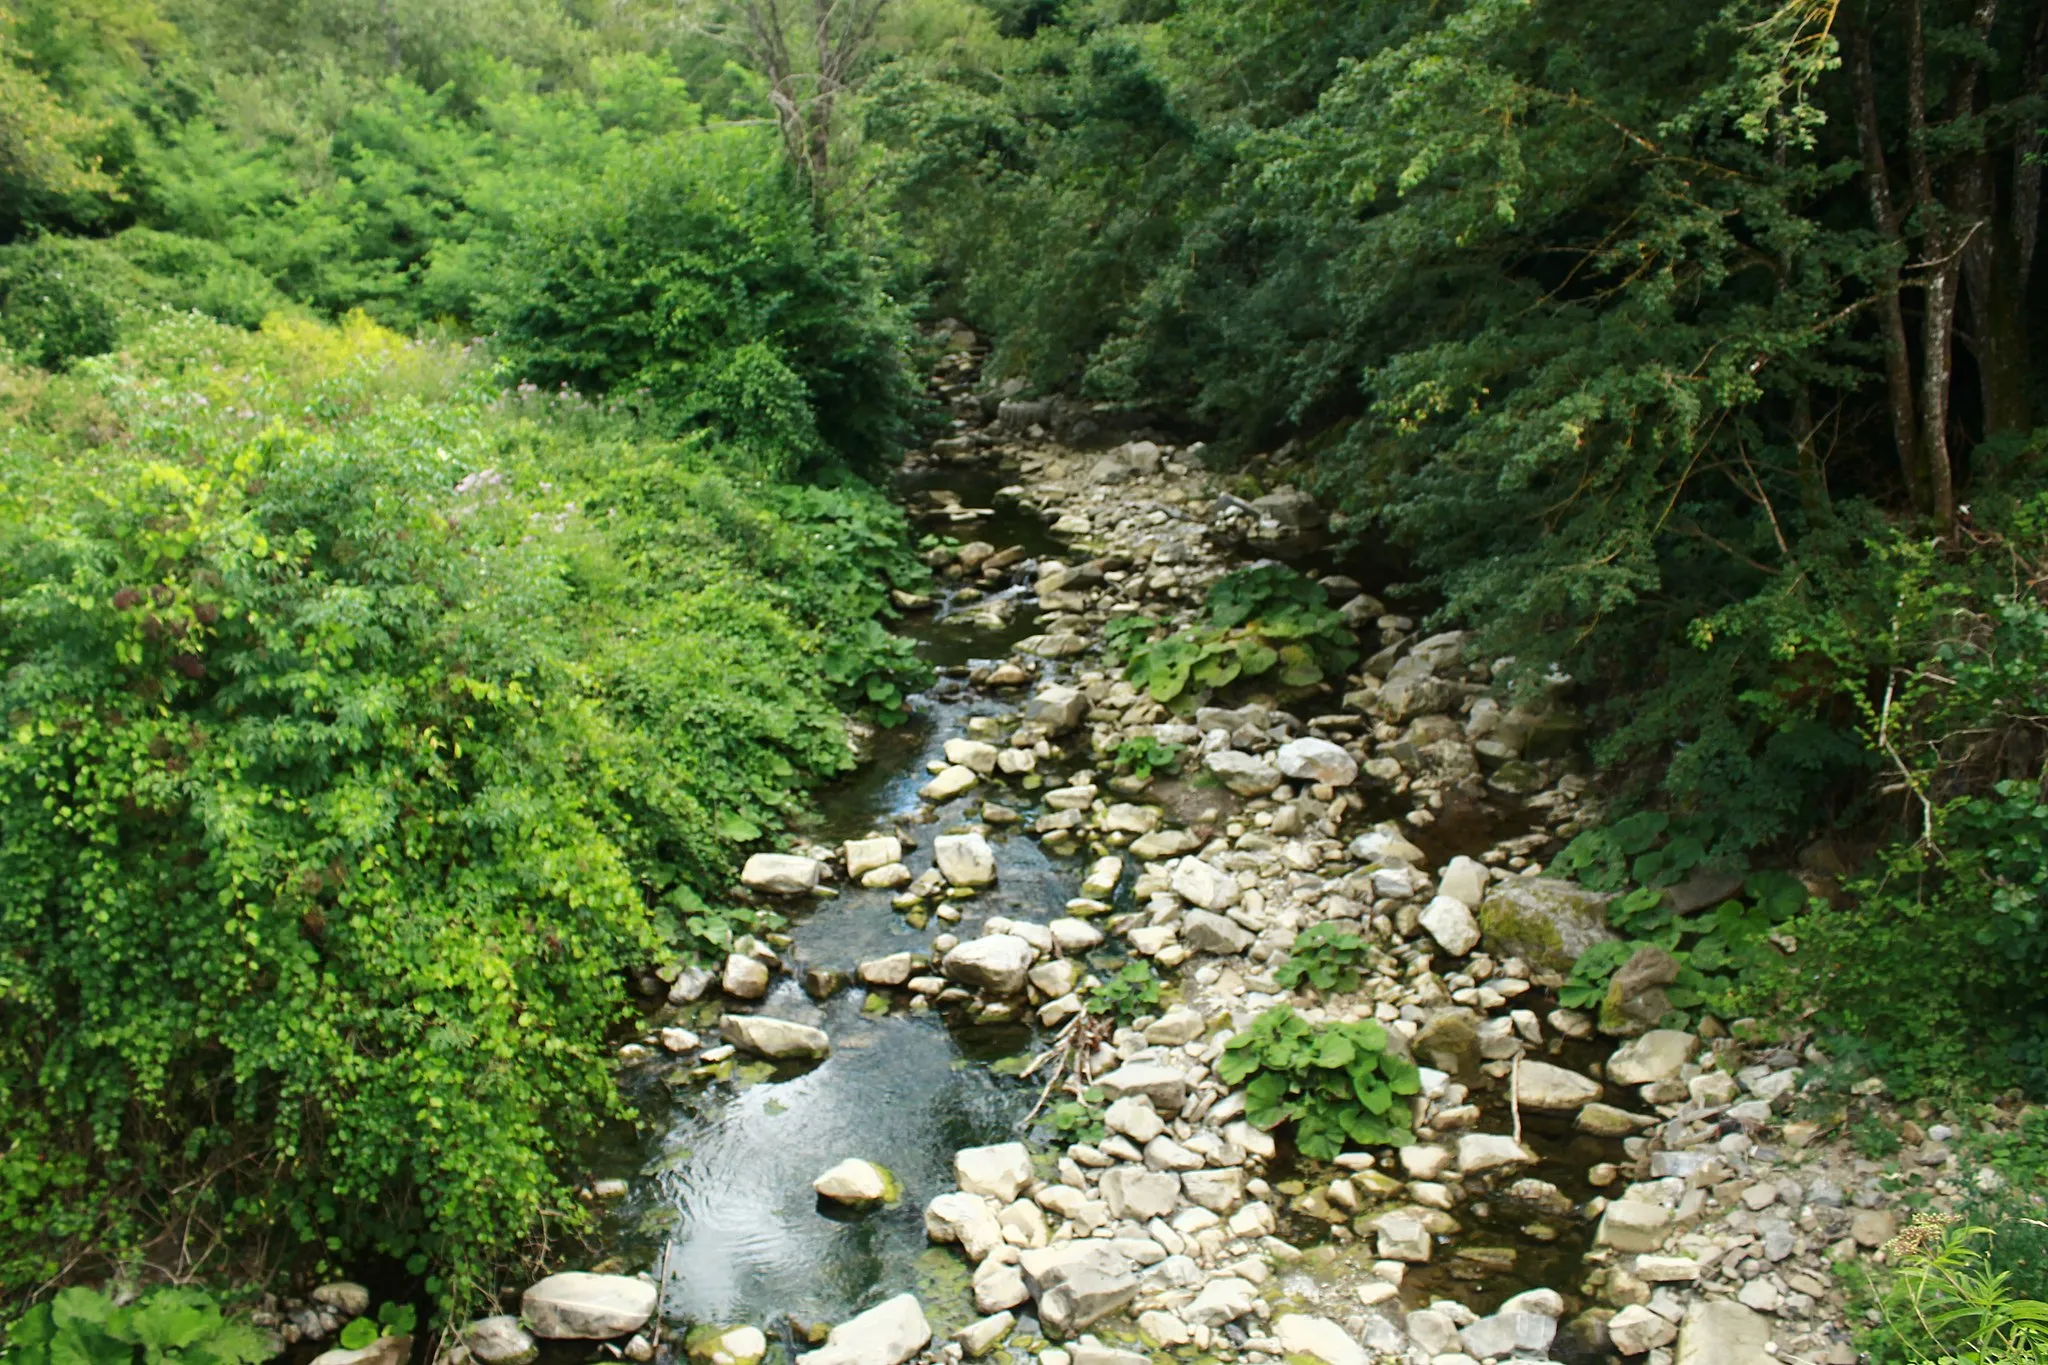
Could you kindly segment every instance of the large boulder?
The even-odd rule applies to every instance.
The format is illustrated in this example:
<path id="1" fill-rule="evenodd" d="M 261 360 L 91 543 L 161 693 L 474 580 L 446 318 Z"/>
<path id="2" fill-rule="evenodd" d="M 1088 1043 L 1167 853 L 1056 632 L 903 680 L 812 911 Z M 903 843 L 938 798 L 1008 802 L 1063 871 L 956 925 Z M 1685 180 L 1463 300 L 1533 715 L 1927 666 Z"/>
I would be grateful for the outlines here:
<path id="1" fill-rule="evenodd" d="M 1617 937 L 1607 926 L 1604 910 L 1611 897 L 1556 878 L 1512 878 L 1490 884 L 1477 912 L 1483 943 L 1497 958 L 1520 957 L 1540 971 L 1565 975 L 1588 947 Z"/>
<path id="2" fill-rule="evenodd" d="M 1040 1320 L 1050 1336 L 1067 1338 L 1124 1307 L 1136 1296 L 1140 1285 L 1127 1258 L 1102 1241 L 1082 1240 L 1022 1251 L 1020 1261 L 1025 1281 L 1037 1303 Z"/>
<path id="3" fill-rule="evenodd" d="M 813 1181 L 813 1189 L 818 1195 L 835 1203 L 854 1208 L 864 1208 L 892 1200 L 900 1190 L 888 1170 L 872 1162 L 857 1158 L 849 1158 L 836 1164 Z"/>
<path id="4" fill-rule="evenodd" d="M 1697 1049 L 1698 1038 L 1684 1031 L 1659 1029 L 1650 1031 L 1617 1049 L 1607 1062 L 1606 1075 L 1618 1085 L 1642 1085 L 1676 1078 Z"/>
<path id="5" fill-rule="evenodd" d="M 1579 1073 L 1542 1061 L 1524 1060 L 1517 1065 L 1513 1074 L 1516 1099 L 1521 1107 L 1538 1110 L 1572 1111 L 1598 1100 L 1603 1090 L 1599 1083 Z"/>
<path id="6" fill-rule="evenodd" d="M 1276 756 L 1280 771 L 1290 779 L 1321 783 L 1333 786 L 1347 786 L 1355 781 L 1358 773 L 1358 763 L 1350 754 L 1333 742 L 1317 737 L 1305 737 L 1283 744 L 1278 750 Z"/>
<path id="7" fill-rule="evenodd" d="M 823 1348 L 797 1357 L 804 1365 L 900 1365 L 923 1349 L 931 1341 L 932 1331 L 915 1296 L 903 1293 L 831 1329 Z"/>
<path id="8" fill-rule="evenodd" d="M 987 840 L 979 833 L 939 836 L 934 842 L 935 864 L 951 885 L 976 887 L 989 885 L 997 879 L 997 869 L 993 851 Z"/>
<path id="9" fill-rule="evenodd" d="M 761 853 L 751 856 L 744 866 L 741 875 L 742 884 L 752 890 L 775 895 L 797 895 L 815 891 L 820 881 L 821 865 L 814 859 L 792 855 Z"/>
<path id="10" fill-rule="evenodd" d="M 1283 781 L 1281 770 L 1274 764 L 1256 756 L 1231 749 L 1222 749 L 1206 755 L 1203 760 L 1204 767 L 1236 795 L 1256 798 L 1271 792 Z"/>
<path id="11" fill-rule="evenodd" d="M 653 1283 L 634 1277 L 583 1272 L 563 1272 L 548 1276 L 527 1289 L 522 1297 L 521 1316 L 537 1336 L 547 1339 L 605 1340 L 629 1335 L 643 1328 L 654 1314 L 659 1292 Z"/>
<path id="12" fill-rule="evenodd" d="M 955 1153 L 954 1164 L 956 1182 L 961 1190 L 973 1194 L 988 1196 L 1006 1204 L 1016 1199 L 1018 1195 L 1032 1180 L 1033 1174 L 1029 1149 L 1021 1141 L 994 1145 L 961 1149 Z"/>
<path id="13" fill-rule="evenodd" d="M 1056 684 L 1043 689 L 1022 707 L 1021 716 L 1024 721 L 1041 725 L 1048 733 L 1057 734 L 1077 727 L 1089 712 L 1088 698 L 1076 688 Z"/>
<path id="14" fill-rule="evenodd" d="M 968 941 L 953 948 L 942 960 L 942 971 L 952 980 L 999 995 L 1013 995 L 1023 991 L 1031 967 L 1038 957 L 1038 951 L 1022 938 L 1006 934 L 995 934 Z"/>
<path id="15" fill-rule="evenodd" d="M 720 1030 L 726 1041 L 744 1050 L 772 1060 L 812 1060 L 830 1056 L 831 1045 L 828 1035 L 818 1028 L 767 1016 L 727 1014 L 721 1021 Z"/>
<path id="16" fill-rule="evenodd" d="M 1470 908 L 1460 899 L 1440 894 L 1430 901 L 1419 917 L 1419 923 L 1445 952 L 1453 956 L 1462 956 L 1472 951 L 1481 939 L 1481 930 Z"/>

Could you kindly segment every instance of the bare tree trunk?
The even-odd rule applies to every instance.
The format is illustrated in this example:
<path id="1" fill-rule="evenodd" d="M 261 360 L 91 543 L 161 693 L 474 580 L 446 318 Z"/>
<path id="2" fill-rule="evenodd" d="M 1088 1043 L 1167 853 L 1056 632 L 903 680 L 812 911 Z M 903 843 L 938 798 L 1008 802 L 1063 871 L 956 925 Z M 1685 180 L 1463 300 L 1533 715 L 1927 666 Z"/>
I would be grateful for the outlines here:
<path id="1" fill-rule="evenodd" d="M 1890 269 L 1879 305 L 1890 412 L 1901 471 L 1911 502 L 1923 511 L 1931 510 L 1932 501 L 1927 470 L 1921 457 L 1911 365 L 1902 306 L 1898 269 Z M 1849 33 L 1850 60 L 1857 101 L 1857 130 L 1874 227 L 1903 254 L 1905 250 L 1901 221 L 1892 197 L 1882 143 L 1868 33 L 1859 25 Z"/>

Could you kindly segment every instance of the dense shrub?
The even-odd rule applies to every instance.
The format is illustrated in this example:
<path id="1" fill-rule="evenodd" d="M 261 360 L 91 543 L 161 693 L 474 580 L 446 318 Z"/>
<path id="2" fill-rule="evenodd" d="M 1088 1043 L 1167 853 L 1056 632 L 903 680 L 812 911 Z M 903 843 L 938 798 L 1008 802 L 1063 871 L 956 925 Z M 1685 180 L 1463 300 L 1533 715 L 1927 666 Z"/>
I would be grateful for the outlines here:
<path id="1" fill-rule="evenodd" d="M 58 369 L 80 357 L 101 354 L 114 348 L 125 336 L 158 320 L 166 312 L 195 311 L 239 326 L 253 327 L 288 302 L 261 274 L 212 242 L 143 229 L 132 229 L 108 240 L 46 236 L 0 248 L 0 339 L 28 364 Z"/>
<path id="2" fill-rule="evenodd" d="M 417 1256 L 459 1298 L 567 1198 L 565 1144 L 617 1106 L 603 1037 L 623 1009 L 622 969 L 724 944 L 755 915 L 726 895 L 735 848 L 787 810 L 800 783 L 850 764 L 838 706 L 878 676 L 910 685 L 915 667 L 886 647 L 864 661 L 831 650 L 919 573 L 893 509 L 867 489 L 788 490 L 745 475 L 702 438 L 677 443 L 575 398 L 499 390 L 464 352 L 402 339 L 359 319 L 341 329 L 281 320 L 255 336 L 189 318 L 159 325 L 112 358 L 80 364 L 120 425 L 120 440 L 89 446 L 19 427 L 0 444 L 0 1033 L 0 1285 L 34 1285 L 86 1252 L 109 1260 L 137 1250 L 170 1221 L 210 1231 L 161 1257 L 202 1263 L 239 1232 L 283 1230 L 276 1247 Z"/>
<path id="3" fill-rule="evenodd" d="M 914 389 L 898 345 L 902 324 L 877 293 L 857 252 L 832 245 L 814 229 L 807 199 L 792 188 L 761 136 L 740 131 L 715 133 L 628 157 L 596 183 L 569 187 L 522 222 L 485 309 L 497 342 L 517 370 L 542 384 L 641 396 L 670 420 L 707 428 L 770 474 L 806 471 L 833 457 L 870 471 L 899 445 Z"/>

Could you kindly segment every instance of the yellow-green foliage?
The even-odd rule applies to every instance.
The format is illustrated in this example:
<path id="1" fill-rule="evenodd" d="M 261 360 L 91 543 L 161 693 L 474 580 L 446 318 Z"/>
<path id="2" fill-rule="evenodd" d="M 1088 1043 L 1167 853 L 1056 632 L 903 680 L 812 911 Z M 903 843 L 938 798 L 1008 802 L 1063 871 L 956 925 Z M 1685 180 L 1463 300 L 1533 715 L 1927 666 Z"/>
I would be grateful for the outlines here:
<path id="1" fill-rule="evenodd" d="M 0 441 L 0 1123 L 0 1288 L 39 1284 L 84 1251 L 112 1261 L 140 1250 L 168 1224 L 209 1231 L 151 1255 L 203 1259 L 240 1231 L 270 1231 L 272 1248 L 410 1257 L 459 1298 L 566 1197 L 565 1142 L 616 1108 L 603 1037 L 623 1009 L 623 969 L 724 943 L 754 915 L 725 896 L 737 845 L 777 818 L 802 782 L 849 765 L 839 706 L 916 676 L 893 648 L 850 656 L 844 643 L 918 573 L 893 508 L 865 486 L 798 490 L 739 475 L 703 442 L 663 440 L 584 400 L 501 389 L 467 351 L 405 339 L 358 317 L 338 327 L 281 319 L 255 334 L 186 316 L 43 387 Z"/>

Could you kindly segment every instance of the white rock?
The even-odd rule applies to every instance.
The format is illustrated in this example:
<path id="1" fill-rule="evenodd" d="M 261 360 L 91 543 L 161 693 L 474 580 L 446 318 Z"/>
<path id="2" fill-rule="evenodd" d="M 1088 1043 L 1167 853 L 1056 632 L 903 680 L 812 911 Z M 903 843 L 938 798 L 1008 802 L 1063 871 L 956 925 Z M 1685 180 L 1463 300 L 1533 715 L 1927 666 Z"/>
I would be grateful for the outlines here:
<path id="1" fill-rule="evenodd" d="M 890 1190 L 890 1178 L 885 1170 L 874 1163 L 857 1158 L 849 1158 L 840 1162 L 818 1177 L 813 1183 L 814 1192 L 837 1203 L 858 1207 L 879 1203 L 887 1198 Z"/>
<path id="2" fill-rule="evenodd" d="M 978 1358 L 987 1354 L 1005 1339 L 1015 1326 L 1015 1315 L 1007 1310 L 978 1320 L 956 1333 L 954 1339 L 969 1358 Z"/>
<path id="3" fill-rule="evenodd" d="M 1544 1062 L 1524 1059 L 1518 1063 L 1513 1073 L 1516 1096 L 1520 1105 L 1530 1109 L 1564 1111 L 1576 1110 L 1598 1099 L 1602 1092 L 1601 1084 L 1576 1072 Z"/>
<path id="4" fill-rule="evenodd" d="M 939 836 L 934 842 L 934 855 L 937 868 L 950 884 L 957 886 L 985 886 L 996 881 L 997 871 L 993 851 L 985 838 L 979 833 Z"/>
<path id="5" fill-rule="evenodd" d="M 1006 1204 L 1014 1200 L 1033 1177 L 1029 1149 L 1021 1141 L 959 1150 L 953 1159 L 956 1182 L 963 1191 L 992 1198 Z"/>
<path id="6" fill-rule="evenodd" d="M 872 838 L 846 841 L 843 850 L 848 876 L 856 881 L 877 869 L 901 862 L 903 855 L 901 840 L 894 836 L 880 836 Z"/>
<path id="7" fill-rule="evenodd" d="M 1222 749 L 1206 755 L 1203 760 L 1204 766 L 1235 794 L 1248 797 L 1262 796 L 1273 791 L 1282 781 L 1281 771 L 1273 764 L 1236 750 Z"/>
<path id="8" fill-rule="evenodd" d="M 546 1277 L 527 1289 L 521 1299 L 521 1316 L 537 1336 L 547 1339 L 609 1339 L 631 1335 L 647 1324 L 655 1309 L 659 1292 L 652 1283 L 633 1277 L 582 1272 L 563 1272 Z"/>
<path id="9" fill-rule="evenodd" d="M 1148 1098 L 1141 1095 L 1128 1095 L 1111 1104 L 1104 1114 L 1104 1122 L 1112 1131 L 1124 1134 L 1142 1146 L 1162 1134 L 1166 1126 Z"/>
<path id="10" fill-rule="evenodd" d="M 1151 1218 L 1171 1216 L 1179 1205 L 1180 1181 L 1178 1176 L 1169 1172 L 1156 1172 L 1133 1166 L 1118 1166 L 1106 1172 L 1100 1181 L 1100 1189 L 1112 1215 L 1119 1218 L 1127 1217 L 1141 1222 Z"/>
<path id="11" fill-rule="evenodd" d="M 1462 1174 L 1469 1175 L 1497 1168 L 1523 1164 L 1535 1164 L 1538 1159 L 1535 1153 L 1509 1136 L 1489 1134 L 1465 1134 L 1458 1139 L 1458 1165 Z"/>
<path id="12" fill-rule="evenodd" d="M 1480 929 L 1472 909 L 1462 901 L 1447 895 L 1438 895 L 1430 901 L 1420 916 L 1420 924 L 1444 950 L 1454 956 L 1462 956 L 1472 950 L 1480 940 Z"/>
<path id="13" fill-rule="evenodd" d="M 1279 748 L 1276 757 L 1280 771 L 1288 778 L 1323 783 L 1333 786 L 1348 786 L 1356 780 L 1358 769 L 1356 761 L 1340 746 L 1322 738 L 1307 737 L 1288 742 Z"/>
<path id="14" fill-rule="evenodd" d="M 720 1031 L 725 1040 L 745 1050 L 773 1060 L 819 1059 L 830 1055 L 831 1046 L 828 1034 L 814 1027 L 761 1015 L 727 1015 L 721 1020 Z"/>
<path id="15" fill-rule="evenodd" d="M 971 1261 L 978 1262 L 1005 1243 L 997 1207 L 984 1197 L 963 1192 L 952 1192 L 935 1197 L 925 1208 L 924 1220 L 927 1236 L 934 1242 L 959 1244 Z"/>
<path id="16" fill-rule="evenodd" d="M 824 1347 L 796 1358 L 807 1365 L 900 1365 L 923 1349 L 931 1340 L 931 1329 L 915 1296 L 903 1293 L 831 1329 Z"/>
<path id="17" fill-rule="evenodd" d="M 979 775 L 987 776 L 996 770 L 999 751 L 995 746 L 981 741 L 957 737 L 946 741 L 943 753 L 948 764 L 967 767 Z"/>
<path id="18" fill-rule="evenodd" d="M 1187 1090 L 1187 1076 L 1177 1068 L 1159 1063 L 1132 1062 L 1098 1078 L 1097 1084 L 1106 1098 L 1112 1102 L 1127 1095 L 1142 1094 L 1163 1114 L 1177 1115 L 1183 1106 Z"/>
<path id="19" fill-rule="evenodd" d="M 726 960 L 721 977 L 721 989 L 727 994 L 739 999 L 758 999 L 765 995 L 770 981 L 770 974 L 766 965 L 749 956 L 731 953 Z"/>
<path id="20" fill-rule="evenodd" d="M 820 882 L 821 866 L 815 859 L 783 854 L 759 853 L 751 856 L 744 866 L 741 875 L 742 884 L 751 889 L 773 895 L 797 895 L 815 891 Z"/>
<path id="21" fill-rule="evenodd" d="M 1283 1314 L 1275 1324 L 1275 1331 L 1283 1352 L 1289 1356 L 1304 1355 L 1331 1365 L 1371 1365 L 1368 1353 L 1340 1326 L 1326 1318 L 1297 1314 Z"/>
<path id="22" fill-rule="evenodd" d="M 1677 1326 L 1642 1305 L 1629 1305 L 1616 1314 L 1608 1323 L 1608 1330 L 1615 1349 L 1625 1356 L 1643 1355 L 1655 1348 L 1669 1344 L 1677 1335 Z"/>
<path id="23" fill-rule="evenodd" d="M 1692 1034 L 1676 1030 L 1657 1029 L 1646 1033 L 1618 1048 L 1608 1061 L 1606 1074 L 1615 1084 L 1631 1086 L 1655 1083 L 1676 1077 L 1697 1048 L 1698 1038 Z"/>
<path id="24" fill-rule="evenodd" d="M 1203 910 L 1220 911 L 1236 903 L 1241 891 L 1235 877 L 1219 870 L 1199 858 L 1182 858 L 1174 867 L 1170 882 L 1171 890 L 1182 899 Z"/>
<path id="25" fill-rule="evenodd" d="M 974 770 L 964 765 L 954 764 L 945 768 L 919 790 L 920 796 L 935 803 L 944 802 L 960 795 L 976 786 L 980 780 Z"/>
<path id="26" fill-rule="evenodd" d="M 1376 1221 L 1378 1255 L 1383 1259 L 1412 1263 L 1425 1263 L 1433 1256 L 1433 1238 L 1418 1219 L 1404 1214 L 1385 1214 Z"/>
<path id="27" fill-rule="evenodd" d="M 1768 1348 L 1771 1338 L 1770 1322 L 1749 1308 L 1728 1300 L 1696 1301 L 1688 1311 L 1679 1333 L 1675 1365 L 1771 1365 L 1777 1359 Z"/>
<path id="28" fill-rule="evenodd" d="M 1451 859 L 1438 877 L 1438 894 L 1449 896 L 1476 910 L 1482 901 L 1489 881 L 1489 875 L 1485 866 L 1470 857 L 1460 855 Z"/>
<path id="29" fill-rule="evenodd" d="M 1232 1276 L 1220 1276 L 1206 1284 L 1193 1301 L 1179 1310 L 1179 1317 L 1195 1325 L 1218 1328 L 1251 1312 L 1257 1300 L 1256 1287 L 1246 1280 Z"/>
<path id="30" fill-rule="evenodd" d="M 946 976 L 956 981 L 1000 995 L 1017 994 L 1023 990 L 1031 967 L 1039 954 L 1025 939 L 1008 934 L 996 934 L 962 943 L 946 954 L 941 965 Z"/>

